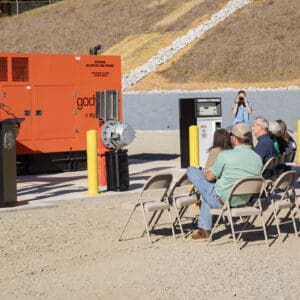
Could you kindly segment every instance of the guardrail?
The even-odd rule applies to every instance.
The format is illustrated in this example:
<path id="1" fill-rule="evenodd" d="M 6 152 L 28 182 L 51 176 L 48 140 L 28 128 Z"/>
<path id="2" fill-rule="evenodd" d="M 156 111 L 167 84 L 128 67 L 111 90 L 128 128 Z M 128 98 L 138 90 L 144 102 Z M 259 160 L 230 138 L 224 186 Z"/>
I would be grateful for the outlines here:
<path id="1" fill-rule="evenodd" d="M 0 17 L 4 16 L 8 16 L 17 15 L 26 11 L 47 5 L 52 4 L 62 0 L 27 0 L 0 0 Z"/>

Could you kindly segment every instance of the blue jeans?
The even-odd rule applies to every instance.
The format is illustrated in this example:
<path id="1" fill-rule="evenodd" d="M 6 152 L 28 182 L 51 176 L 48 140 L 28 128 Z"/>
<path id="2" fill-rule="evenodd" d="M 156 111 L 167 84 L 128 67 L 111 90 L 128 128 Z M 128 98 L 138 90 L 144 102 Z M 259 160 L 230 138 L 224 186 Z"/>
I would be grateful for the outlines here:
<path id="1" fill-rule="evenodd" d="M 203 173 L 199 168 L 195 167 L 187 167 L 187 176 L 192 183 L 196 186 L 198 190 L 201 195 L 201 199 L 202 199 L 200 211 L 198 219 L 198 228 L 201 228 L 205 230 L 211 230 L 212 226 L 212 216 L 210 213 L 210 208 L 222 208 L 221 204 L 217 201 L 217 195 L 215 191 L 215 183 L 207 181 Z"/>

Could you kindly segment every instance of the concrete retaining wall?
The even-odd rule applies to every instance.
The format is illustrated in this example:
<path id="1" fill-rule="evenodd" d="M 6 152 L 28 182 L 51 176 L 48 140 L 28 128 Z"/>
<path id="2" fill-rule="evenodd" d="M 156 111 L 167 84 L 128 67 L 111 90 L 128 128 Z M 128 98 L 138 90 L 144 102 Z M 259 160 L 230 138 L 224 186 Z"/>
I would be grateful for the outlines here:
<path id="1" fill-rule="evenodd" d="M 179 128 L 179 108 L 178 99 L 183 98 L 212 97 L 221 97 L 222 101 L 222 106 L 223 120 L 222 127 L 226 127 L 231 125 L 233 120 L 231 112 L 232 102 L 236 95 L 237 90 L 231 89 L 226 90 L 194 91 L 155 92 L 151 93 L 125 93 L 123 96 L 123 111 L 124 121 L 130 124 L 136 130 L 136 138 L 134 142 L 128 146 L 129 154 L 148 153 L 165 153 L 169 154 L 180 153 Z M 263 116 L 270 120 L 282 119 L 286 121 L 289 129 L 296 131 L 297 121 L 300 117 L 300 88 L 287 88 L 285 89 L 276 89 L 260 90 L 254 89 L 250 90 L 246 90 L 248 99 L 253 103 L 253 118 L 256 116 Z"/>

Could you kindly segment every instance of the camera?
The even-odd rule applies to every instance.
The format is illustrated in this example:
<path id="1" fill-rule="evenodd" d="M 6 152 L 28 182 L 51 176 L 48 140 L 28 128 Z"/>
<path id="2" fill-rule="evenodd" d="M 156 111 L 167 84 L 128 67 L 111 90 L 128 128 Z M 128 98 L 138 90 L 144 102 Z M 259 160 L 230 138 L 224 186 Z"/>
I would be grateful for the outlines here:
<path id="1" fill-rule="evenodd" d="M 239 102 L 238 103 L 239 105 L 243 105 L 244 103 L 244 97 L 239 97 Z"/>

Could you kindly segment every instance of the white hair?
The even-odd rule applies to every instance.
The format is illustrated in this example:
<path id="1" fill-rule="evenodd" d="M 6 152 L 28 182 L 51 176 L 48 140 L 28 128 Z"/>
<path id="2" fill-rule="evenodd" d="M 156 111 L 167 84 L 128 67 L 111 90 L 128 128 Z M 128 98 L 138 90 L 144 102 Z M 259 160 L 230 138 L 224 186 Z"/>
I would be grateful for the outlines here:
<path id="1" fill-rule="evenodd" d="M 265 129 L 266 130 L 268 130 L 269 126 L 269 123 L 267 119 L 263 117 L 256 117 L 254 121 L 257 125 Z"/>
<path id="2" fill-rule="evenodd" d="M 273 135 L 277 135 L 280 132 L 281 128 L 279 124 L 275 121 L 269 121 L 269 130 Z"/>

